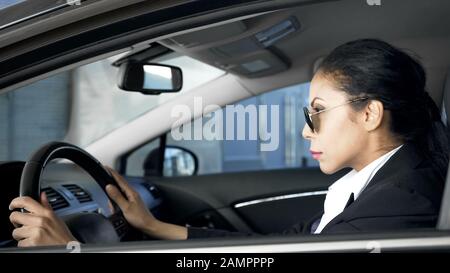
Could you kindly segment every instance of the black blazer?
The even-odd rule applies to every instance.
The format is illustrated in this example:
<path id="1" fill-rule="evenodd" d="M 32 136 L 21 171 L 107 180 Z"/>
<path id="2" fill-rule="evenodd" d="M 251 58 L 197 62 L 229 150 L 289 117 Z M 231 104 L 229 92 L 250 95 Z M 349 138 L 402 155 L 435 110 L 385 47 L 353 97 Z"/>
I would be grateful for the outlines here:
<path id="1" fill-rule="evenodd" d="M 438 170 L 413 143 L 405 143 L 379 170 L 355 201 L 349 200 L 345 209 L 324 227 L 321 234 L 340 233 L 371 232 L 394 231 L 415 228 L 434 228 L 437 223 L 445 181 L 445 172 Z M 222 237 L 235 236 L 247 236 L 255 234 L 196 228 L 188 228 L 188 238 Z M 310 233 L 312 223 L 316 222 L 317 218 L 307 223 L 299 223 L 282 233 L 291 234 Z"/>

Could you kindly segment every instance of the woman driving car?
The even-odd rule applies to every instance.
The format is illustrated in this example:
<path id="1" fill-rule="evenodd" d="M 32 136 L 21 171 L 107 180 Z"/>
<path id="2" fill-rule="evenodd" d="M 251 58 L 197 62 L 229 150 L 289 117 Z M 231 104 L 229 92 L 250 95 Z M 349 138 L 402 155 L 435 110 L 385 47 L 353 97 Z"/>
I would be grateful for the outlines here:
<path id="1" fill-rule="evenodd" d="M 312 79 L 309 97 L 310 106 L 303 109 L 306 122 L 302 134 L 305 139 L 309 140 L 312 157 L 319 162 L 321 171 L 326 174 L 332 174 L 344 168 L 352 168 L 349 172 L 330 186 L 326 197 L 322 214 L 307 225 L 301 223 L 283 232 L 291 234 L 310 233 L 318 234 L 392 231 L 414 228 L 426 228 L 435 227 L 438 218 L 448 163 L 448 142 L 438 107 L 426 91 L 426 74 L 421 64 L 407 53 L 383 41 L 374 39 L 363 39 L 346 43 L 334 49 L 323 61 Z M 126 219 L 131 225 L 152 237 L 169 240 L 226 236 L 245 236 L 253 234 L 209 229 L 185 227 L 163 222 L 155 218 L 146 207 L 140 197 L 117 172 L 110 170 L 124 194 L 114 186 L 108 185 L 106 189 L 109 196 L 121 209 Z M 64 244 L 76 240 L 64 223 L 53 212 L 43 192 L 40 203 L 28 197 L 18 197 L 11 202 L 10 209 L 24 208 L 30 213 L 12 212 L 9 218 L 16 228 L 12 233 L 19 246 L 53 245 Z"/>

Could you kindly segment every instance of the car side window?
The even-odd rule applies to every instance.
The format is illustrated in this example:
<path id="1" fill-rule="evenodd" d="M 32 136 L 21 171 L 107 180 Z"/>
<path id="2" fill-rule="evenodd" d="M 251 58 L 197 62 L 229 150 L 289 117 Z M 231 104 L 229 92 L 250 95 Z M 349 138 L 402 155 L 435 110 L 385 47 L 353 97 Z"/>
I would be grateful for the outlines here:
<path id="1" fill-rule="evenodd" d="M 31 153 L 38 147 L 51 141 L 63 141 L 69 129 L 70 109 L 70 99 L 71 95 L 70 80 L 71 76 L 70 72 L 64 72 L 30 84 L 9 92 L 0 94 L 0 161 L 13 161 L 17 160 L 22 161 L 27 160 Z"/>
<path id="2" fill-rule="evenodd" d="M 131 176 L 141 177 L 146 176 L 154 176 L 159 174 L 157 173 L 158 167 L 158 153 L 160 145 L 160 139 L 158 138 L 140 147 L 123 158 L 123 162 L 122 166 L 126 168 L 124 171 L 126 175 Z"/>
<path id="3" fill-rule="evenodd" d="M 308 103 L 309 82 L 276 90 L 246 99 L 225 107 L 167 133 L 165 137 L 167 147 L 181 149 L 190 152 L 195 156 L 197 167 L 195 173 L 199 175 L 232 172 L 250 171 L 306 167 L 318 167 L 318 163 L 310 157 L 308 141 L 304 140 L 301 135 L 305 122 L 301 108 Z M 132 153 L 126 161 L 126 175 L 142 176 L 146 173 L 143 167 L 145 158 L 151 157 L 150 152 L 155 152 L 156 147 L 160 144 L 158 139 L 143 146 Z M 169 158 L 166 150 L 163 175 L 170 176 L 191 175 L 191 160 L 184 152 L 184 163 L 176 165 L 169 163 L 175 160 Z M 183 170 L 176 170 L 182 166 Z M 166 164 L 171 164 L 170 169 Z M 212 127 L 212 121 L 216 121 Z"/>

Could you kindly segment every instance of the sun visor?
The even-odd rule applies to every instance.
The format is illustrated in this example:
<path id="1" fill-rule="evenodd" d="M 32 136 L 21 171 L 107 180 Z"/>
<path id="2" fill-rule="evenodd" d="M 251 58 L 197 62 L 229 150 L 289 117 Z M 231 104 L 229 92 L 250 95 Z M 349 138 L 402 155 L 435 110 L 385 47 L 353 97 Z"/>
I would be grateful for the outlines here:
<path id="1" fill-rule="evenodd" d="M 279 57 L 270 51 L 266 50 L 259 50 L 243 58 L 240 58 L 234 61 L 232 59 L 228 59 L 223 63 L 218 63 L 218 66 L 225 70 L 229 71 L 231 73 L 242 75 L 246 77 L 251 78 L 261 77 L 277 73 L 285 70 L 289 67 L 288 63 L 284 61 Z"/>
<path id="2" fill-rule="evenodd" d="M 185 48 L 190 48 L 201 45 L 219 41 L 223 40 L 226 37 L 234 37 L 244 33 L 247 29 L 246 25 L 243 22 L 239 21 L 219 26 L 193 32 L 177 36 L 166 40 L 173 44 Z"/>
<path id="3" fill-rule="evenodd" d="M 234 58 L 251 54 L 256 51 L 262 50 L 264 48 L 258 43 L 257 43 L 255 39 L 251 38 L 246 38 L 241 40 L 216 47 L 210 49 L 211 53 L 215 55 L 216 57 L 221 58 Z"/>
<path id="4" fill-rule="evenodd" d="M 174 47 L 179 49 L 184 48 L 186 53 L 205 62 L 229 72 L 250 78 L 254 78 L 266 76 L 287 70 L 289 67 L 289 59 L 284 56 L 278 45 L 300 31 L 301 26 L 296 17 L 291 16 L 269 26 L 263 28 L 259 28 L 257 32 L 246 28 L 253 25 L 250 21 L 244 22 L 236 22 L 185 34 L 165 40 L 164 44 L 169 47 Z M 234 40 L 229 38 L 239 38 Z"/>

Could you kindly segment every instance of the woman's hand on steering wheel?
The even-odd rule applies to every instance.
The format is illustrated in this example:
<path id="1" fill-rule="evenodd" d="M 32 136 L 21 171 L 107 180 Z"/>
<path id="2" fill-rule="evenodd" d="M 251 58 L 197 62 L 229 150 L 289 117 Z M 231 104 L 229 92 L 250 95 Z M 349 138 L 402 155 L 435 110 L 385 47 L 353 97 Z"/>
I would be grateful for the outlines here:
<path id="1" fill-rule="evenodd" d="M 110 198 L 119 206 L 122 211 L 124 216 L 129 224 L 145 233 L 151 235 L 155 233 L 160 223 L 147 208 L 145 204 L 138 193 L 129 185 L 125 179 L 114 170 L 112 168 L 106 167 L 108 169 L 119 186 L 121 191 L 118 188 L 111 184 L 106 187 L 106 191 Z"/>
<path id="2" fill-rule="evenodd" d="M 40 197 L 41 201 L 40 203 L 29 197 L 20 197 L 13 199 L 10 205 L 10 210 L 19 209 L 24 209 L 28 211 L 28 213 L 15 211 L 10 214 L 10 221 L 15 227 L 15 228 L 12 234 L 13 238 L 18 241 L 18 246 L 21 247 L 40 246 L 61 245 L 66 245 L 72 241 L 77 241 L 68 228 L 62 219 L 59 218 L 54 212 L 48 201 L 45 192 L 42 192 Z"/>
<path id="3" fill-rule="evenodd" d="M 123 177 L 111 168 L 106 167 L 110 172 L 122 191 L 121 193 L 118 188 L 112 185 L 106 186 L 106 191 L 109 196 L 121 209 L 128 223 L 145 233 L 155 238 L 173 240 L 182 240 L 187 239 L 187 231 L 186 227 L 171 224 L 160 221 L 154 217 L 152 213 L 147 208 L 140 196 L 127 182 Z"/>

